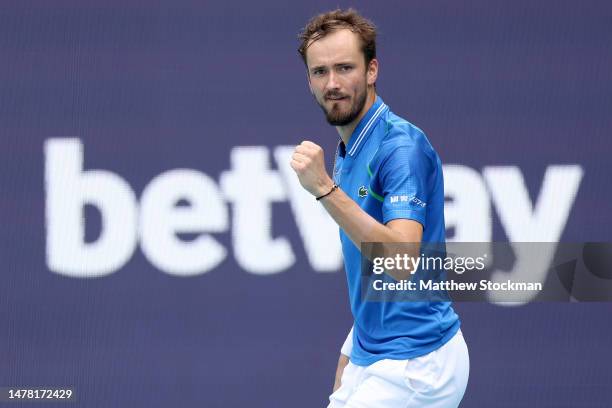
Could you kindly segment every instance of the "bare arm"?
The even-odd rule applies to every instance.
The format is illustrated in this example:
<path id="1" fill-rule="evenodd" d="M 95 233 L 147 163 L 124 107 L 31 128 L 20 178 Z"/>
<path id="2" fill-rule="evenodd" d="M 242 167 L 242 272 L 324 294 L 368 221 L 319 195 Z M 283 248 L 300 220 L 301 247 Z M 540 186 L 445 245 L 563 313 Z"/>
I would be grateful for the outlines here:
<path id="1" fill-rule="evenodd" d="M 348 364 L 350 360 L 349 356 L 351 355 L 353 347 L 353 333 L 354 327 L 352 327 L 347 336 L 341 348 L 340 355 L 336 371 L 334 384 L 333 391 L 334 392 L 341 386 L 343 373 L 345 368 Z"/>
<path id="2" fill-rule="evenodd" d="M 423 227 L 419 222 L 407 219 L 398 219 L 392 220 L 386 224 L 382 224 L 367 213 L 345 193 L 340 188 L 320 200 L 328 212 L 356 246 L 360 248 L 362 242 L 410 242 L 420 244 L 423 232 Z M 291 162 L 291 167 L 295 170 L 300 182 L 304 188 L 316 197 L 322 196 L 332 189 L 333 182 L 325 170 L 324 161 L 324 156 L 322 148 L 311 142 L 304 140 L 296 149 Z M 418 246 L 411 251 L 418 255 Z"/>
<path id="3" fill-rule="evenodd" d="M 321 200 L 322 203 L 328 212 L 332 217 L 345 232 L 356 246 L 360 248 L 362 242 L 420 242 L 422 237 L 422 225 L 416 221 L 405 219 L 396 219 L 391 221 L 384 225 L 373 218 L 362 209 L 349 197 L 342 190 L 338 189 L 331 194 Z M 333 184 L 330 178 L 329 190 Z"/>
<path id="4" fill-rule="evenodd" d="M 341 385 L 341 380 L 345 367 L 348 365 L 349 361 L 349 357 L 343 354 L 340 354 L 336 371 L 334 384 L 333 388 L 333 392 L 335 392 Z"/>

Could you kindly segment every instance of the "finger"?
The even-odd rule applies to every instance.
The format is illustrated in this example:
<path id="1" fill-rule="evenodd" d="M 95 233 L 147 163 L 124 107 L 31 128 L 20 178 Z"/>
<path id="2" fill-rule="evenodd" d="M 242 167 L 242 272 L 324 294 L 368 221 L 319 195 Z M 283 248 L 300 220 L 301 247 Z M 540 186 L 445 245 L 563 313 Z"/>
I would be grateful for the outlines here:
<path id="1" fill-rule="evenodd" d="M 310 161 L 310 157 L 308 157 L 308 156 L 298 152 L 295 152 L 292 157 L 292 160 L 294 160 L 300 163 L 307 163 Z"/>
<path id="2" fill-rule="evenodd" d="M 303 163 L 293 160 L 290 163 L 291 168 L 295 171 L 297 172 L 302 170 L 304 165 L 303 164 Z"/>
<path id="3" fill-rule="evenodd" d="M 311 141 L 307 140 L 303 140 L 301 144 L 302 145 L 309 148 L 315 149 L 319 149 L 320 147 L 320 146 Z"/>
<path id="4" fill-rule="evenodd" d="M 311 152 L 315 153 L 315 154 L 323 151 L 322 147 L 312 142 L 308 141 L 304 141 L 299 146 Z"/>
<path id="5" fill-rule="evenodd" d="M 311 148 L 311 147 L 303 145 L 298 145 L 295 149 L 295 151 L 304 155 L 311 155 L 314 153 L 314 149 Z"/>

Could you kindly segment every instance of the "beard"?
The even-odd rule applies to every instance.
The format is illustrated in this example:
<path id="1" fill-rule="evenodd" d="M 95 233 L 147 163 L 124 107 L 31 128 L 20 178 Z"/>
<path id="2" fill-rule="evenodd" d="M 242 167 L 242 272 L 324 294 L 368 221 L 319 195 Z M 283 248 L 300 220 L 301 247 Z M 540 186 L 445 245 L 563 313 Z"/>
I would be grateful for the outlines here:
<path id="1" fill-rule="evenodd" d="M 336 92 L 330 92 L 324 95 L 323 103 L 318 103 L 324 113 L 328 123 L 333 126 L 346 126 L 355 120 L 363 109 L 365 105 L 367 97 L 367 87 L 364 87 L 362 92 L 356 94 L 352 104 L 349 108 L 344 110 L 340 107 L 342 102 L 338 102 L 332 103 L 332 107 L 328 110 L 325 105 L 326 98 L 335 97 L 342 97 L 343 95 Z"/>

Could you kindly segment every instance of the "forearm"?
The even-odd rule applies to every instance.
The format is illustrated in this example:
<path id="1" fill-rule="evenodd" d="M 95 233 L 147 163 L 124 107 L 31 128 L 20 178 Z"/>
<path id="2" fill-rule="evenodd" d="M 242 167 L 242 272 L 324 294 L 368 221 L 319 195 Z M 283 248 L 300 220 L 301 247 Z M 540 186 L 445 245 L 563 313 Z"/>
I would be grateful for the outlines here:
<path id="1" fill-rule="evenodd" d="M 422 234 L 422 227 L 418 222 L 404 219 L 392 220 L 386 225 L 380 223 L 366 212 L 339 188 L 320 200 L 328 212 L 360 251 L 362 251 L 362 255 L 374 262 L 375 258 L 392 258 L 408 256 L 410 258 L 415 259 L 419 257 Z M 409 263 L 405 269 L 389 269 L 385 272 L 399 281 L 412 278 L 414 272 Z M 364 253 L 361 247 L 362 242 L 381 243 L 393 243 L 397 245 L 376 245 L 368 247 Z"/>
<path id="2" fill-rule="evenodd" d="M 383 224 L 368 214 L 340 188 L 332 188 L 334 183 L 325 170 L 323 151 L 318 145 L 308 141 L 303 141 L 296 149 L 292 157 L 291 166 L 295 171 L 302 186 L 320 201 L 334 220 L 359 250 L 363 242 L 384 243 L 413 243 L 402 248 L 390 246 L 382 246 L 382 252 L 375 254 L 363 254 L 369 258 L 384 257 L 406 254 L 414 258 L 419 254 L 423 228 L 419 222 L 408 219 L 395 219 Z M 396 279 L 405 279 L 410 270 L 403 270 L 401 274 L 389 271 Z"/>
<path id="3" fill-rule="evenodd" d="M 347 337 L 341 348 L 341 352 L 339 358 L 335 375 L 335 379 L 333 389 L 334 393 L 341 385 L 341 381 L 344 370 L 350 361 L 349 357 L 352 351 L 353 343 L 353 328 L 351 328 Z"/>
<path id="4" fill-rule="evenodd" d="M 345 193 L 341 189 L 337 189 L 331 194 L 322 199 L 321 202 L 330 215 L 358 248 L 360 248 L 362 242 L 414 242 L 419 243 L 421 238 L 418 233 L 405 231 L 401 232 L 382 224 L 368 214 L 362 209 Z"/>
<path id="5" fill-rule="evenodd" d="M 334 387 L 333 392 L 337 392 L 336 391 L 342 384 L 342 374 L 344 373 L 344 369 L 345 369 L 349 362 L 349 358 L 343 354 L 340 354 L 340 358 L 338 358 L 338 365 L 336 368 L 336 377 L 334 381 Z"/>

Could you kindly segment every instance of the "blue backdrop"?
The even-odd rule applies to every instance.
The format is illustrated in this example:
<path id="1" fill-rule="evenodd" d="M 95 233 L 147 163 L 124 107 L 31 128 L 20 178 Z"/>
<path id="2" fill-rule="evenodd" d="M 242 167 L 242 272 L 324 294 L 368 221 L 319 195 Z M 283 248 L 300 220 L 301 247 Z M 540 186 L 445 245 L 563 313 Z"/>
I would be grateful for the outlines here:
<path id="1" fill-rule="evenodd" d="M 323 145 L 329 162 L 338 136 L 326 123 L 308 90 L 304 67 L 296 51 L 298 31 L 312 15 L 338 5 L 324 2 L 14 1 L 0 6 L 0 209 L 1 215 L 0 386 L 72 386 L 81 406 L 92 407 L 323 407 L 331 389 L 339 348 L 351 325 L 345 279 L 333 247 L 324 266 L 316 263 L 316 231 L 307 231 L 312 209 L 299 209 L 299 196 L 292 195 L 290 174 L 282 171 L 283 147 L 308 139 Z M 612 7 L 608 1 L 536 1 L 415 2 L 405 1 L 338 3 L 354 6 L 378 25 L 380 73 L 376 89 L 393 111 L 423 128 L 445 163 L 449 196 L 448 239 L 497 240 L 610 241 L 611 216 L 612 88 Z M 470 352 L 471 372 L 463 407 L 611 407 L 611 304 L 555 303 L 504 307 L 489 303 L 456 304 Z M 265 194 L 247 178 L 223 178 L 241 162 L 272 191 Z M 85 248 L 94 248 L 110 230 L 105 246 L 88 258 Z M 523 207 L 532 212 L 534 223 L 525 226 Z M 258 223 L 248 221 L 249 210 L 264 216 Z M 259 250 L 274 245 L 274 257 Z M 249 157 L 231 162 L 240 152 Z M 312 225 L 327 225 L 317 217 Z"/>

